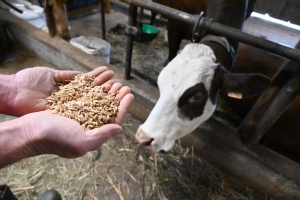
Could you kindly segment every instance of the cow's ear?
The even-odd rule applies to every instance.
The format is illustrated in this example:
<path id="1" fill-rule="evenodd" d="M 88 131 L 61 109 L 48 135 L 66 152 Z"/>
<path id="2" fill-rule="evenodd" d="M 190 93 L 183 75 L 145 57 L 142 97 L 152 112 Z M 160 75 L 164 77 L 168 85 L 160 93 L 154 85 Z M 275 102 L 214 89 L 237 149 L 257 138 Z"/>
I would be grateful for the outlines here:
<path id="1" fill-rule="evenodd" d="M 271 81 L 268 77 L 262 74 L 256 73 L 224 73 L 222 83 L 221 92 L 223 95 L 227 95 L 234 98 L 245 98 L 258 94 L 262 92 L 270 85 Z"/>

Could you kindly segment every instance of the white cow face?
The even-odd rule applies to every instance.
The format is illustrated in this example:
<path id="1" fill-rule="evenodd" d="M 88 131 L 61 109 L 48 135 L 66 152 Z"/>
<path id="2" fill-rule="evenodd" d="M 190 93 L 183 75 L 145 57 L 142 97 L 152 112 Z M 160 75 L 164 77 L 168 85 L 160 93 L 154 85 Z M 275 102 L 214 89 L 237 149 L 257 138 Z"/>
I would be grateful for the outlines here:
<path id="1" fill-rule="evenodd" d="M 243 98 L 252 96 L 260 93 L 269 86 L 270 82 L 269 78 L 261 74 L 251 73 L 247 74 L 235 73 L 230 73 L 221 66 L 216 63 L 215 55 L 211 48 L 202 44 L 188 44 L 162 71 L 158 78 L 158 84 L 160 92 L 160 97 L 158 101 L 145 123 L 140 126 L 136 134 L 136 138 L 138 142 L 153 152 L 159 152 L 161 149 L 166 151 L 172 148 L 176 140 L 190 133 L 202 123 L 212 116 L 216 106 L 216 100 L 219 92 L 224 95 L 241 97 Z"/>
<path id="2" fill-rule="evenodd" d="M 188 44 L 176 58 L 175 58 L 163 69 L 158 78 L 158 85 L 160 93 L 160 97 L 158 101 L 145 123 L 140 126 L 136 134 L 136 139 L 151 151 L 157 152 L 161 150 L 169 150 L 174 144 L 176 140 L 188 134 L 205 121 L 213 114 L 216 106 L 210 97 L 210 90 L 215 71 L 218 65 L 215 62 L 216 58 L 212 50 L 208 46 L 201 44 Z"/>

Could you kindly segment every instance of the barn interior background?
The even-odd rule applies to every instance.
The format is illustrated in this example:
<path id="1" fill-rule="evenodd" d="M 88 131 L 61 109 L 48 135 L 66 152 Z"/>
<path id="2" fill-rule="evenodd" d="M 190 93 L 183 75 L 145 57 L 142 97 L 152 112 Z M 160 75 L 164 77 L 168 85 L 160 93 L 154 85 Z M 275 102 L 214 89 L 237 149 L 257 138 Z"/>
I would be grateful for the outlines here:
<path id="1" fill-rule="evenodd" d="M 195 153 L 193 148 L 177 146 L 170 153 L 163 155 L 150 154 L 139 148 L 134 140 L 133 135 L 144 116 L 139 119 L 133 115 L 129 115 L 124 126 L 125 131 L 124 135 L 115 138 L 106 143 L 102 148 L 78 159 L 70 160 L 64 159 L 54 156 L 43 156 L 27 159 L 0 170 L 0 183 L 8 183 L 20 199 L 29 199 L 50 188 L 56 188 L 62 193 L 65 199 L 207 199 L 289 199 L 277 194 L 266 194 L 263 188 L 250 189 L 244 181 L 238 181 L 225 171 L 221 171 L 206 163 Z M 158 18 L 155 24 L 160 31 L 156 39 L 148 43 L 135 43 L 133 58 L 133 76 L 137 79 L 155 86 L 156 79 L 163 66 L 168 50 L 164 40 L 165 19 Z M 105 14 L 106 20 L 106 39 L 111 44 L 110 59 L 110 64 L 122 70 L 124 66 L 126 46 L 126 37 L 121 25 L 128 22 L 128 5 L 116 0 L 111 0 L 111 11 Z M 99 2 L 90 9 L 86 8 L 73 11 L 70 15 L 69 20 L 72 37 L 80 35 L 91 35 L 102 38 L 100 8 Z M 17 43 L 12 50 L 7 53 L 4 60 L 1 64 L 1 73 L 6 74 L 14 73 L 23 68 L 43 65 L 55 68 L 61 68 L 60 64 L 54 65 L 41 59 L 35 54 Z M 245 31 L 258 35 L 289 46 L 294 47 L 298 41 L 299 31 L 285 28 L 275 24 L 266 24 L 252 17 L 245 25 Z M 268 13 L 273 17 L 299 24 L 299 11 L 300 3 L 295 0 L 276 1 L 266 0 L 258 0 L 255 11 L 261 13 Z M 223 121 L 222 128 L 233 129 L 235 120 Z M 150 12 L 145 10 L 143 20 L 148 22 Z M 1 116 L 1 121 L 12 119 L 8 116 Z M 52 42 L 63 43 L 60 39 L 55 38 Z M 34 39 L 29 39 L 29 42 L 35 43 Z M 1 15 L 0 20 L 7 19 Z M 33 4 L 40 5 L 35 0 Z M 65 65 L 72 65 L 71 61 Z M 49 51 L 48 54 L 57 53 Z M 91 57 L 85 56 L 89 59 L 93 61 Z M 218 120 L 218 115 L 213 118 Z M 14 27 L 10 27 L 13 33 Z M 208 126 L 202 128 L 208 130 Z"/>

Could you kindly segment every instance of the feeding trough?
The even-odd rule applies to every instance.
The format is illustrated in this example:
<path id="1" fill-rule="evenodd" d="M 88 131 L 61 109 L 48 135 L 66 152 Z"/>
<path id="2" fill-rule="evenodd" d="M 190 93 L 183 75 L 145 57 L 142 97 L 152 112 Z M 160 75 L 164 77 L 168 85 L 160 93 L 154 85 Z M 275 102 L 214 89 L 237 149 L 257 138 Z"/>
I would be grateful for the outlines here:
<path id="1" fill-rule="evenodd" d="M 138 35 L 135 36 L 135 41 L 140 43 L 149 42 L 155 39 L 159 32 L 159 29 L 154 26 L 144 23 L 139 23 L 138 26 Z"/>

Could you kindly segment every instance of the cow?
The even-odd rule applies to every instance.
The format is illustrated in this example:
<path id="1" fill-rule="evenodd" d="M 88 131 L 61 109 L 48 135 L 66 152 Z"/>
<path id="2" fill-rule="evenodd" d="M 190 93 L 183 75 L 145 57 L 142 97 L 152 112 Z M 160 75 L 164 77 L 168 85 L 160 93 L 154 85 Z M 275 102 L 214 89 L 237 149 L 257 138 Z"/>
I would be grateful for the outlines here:
<path id="1" fill-rule="evenodd" d="M 43 5 L 44 3 L 44 11 L 46 18 L 47 25 L 50 37 L 55 37 L 53 36 L 58 35 L 63 39 L 67 41 L 69 41 L 71 38 L 68 26 L 68 18 L 66 6 L 66 3 L 71 3 L 74 1 L 72 0 L 44 0 Z"/>
<path id="2" fill-rule="evenodd" d="M 270 85 L 270 78 L 259 73 L 231 73 L 229 72 L 234 61 L 234 53 L 238 48 L 239 42 L 231 39 L 213 35 L 206 32 L 199 42 L 187 44 L 179 54 L 173 59 L 168 64 L 160 73 L 157 81 L 160 94 L 158 101 L 145 122 L 138 128 L 135 137 L 139 143 L 149 150 L 154 152 L 167 151 L 172 148 L 176 140 L 185 136 L 190 133 L 202 123 L 211 117 L 215 110 L 218 96 L 219 94 L 233 96 L 239 98 L 247 98 L 259 94 Z M 202 1 L 198 5 L 200 11 L 205 11 L 206 17 L 215 19 L 214 21 L 233 28 L 242 29 L 244 21 L 251 14 L 255 1 L 241 0 L 210 0 L 208 1 Z M 174 41 L 174 38 L 169 38 L 169 42 Z M 179 22 L 173 23 L 178 26 Z M 196 7 L 197 4 L 192 6 Z"/>
<path id="3" fill-rule="evenodd" d="M 243 25 L 244 20 L 249 17 L 254 8 L 256 0 L 249 0 L 248 2 L 242 1 L 222 1 L 200 0 L 179 0 L 175 1 L 171 0 L 153 0 L 153 2 L 161 4 L 184 12 L 195 15 L 199 15 L 203 10 L 206 17 L 213 17 L 214 21 L 218 22 L 222 24 L 227 24 L 232 27 L 239 29 L 241 29 Z M 183 39 L 192 40 L 192 31 L 193 27 L 190 26 L 185 23 L 178 21 L 175 19 L 169 18 L 167 21 L 167 30 L 168 36 L 169 54 L 167 60 L 165 61 L 165 65 L 173 59 L 177 54 L 180 47 L 181 42 Z M 238 46 L 238 42 L 234 40 L 228 40 L 236 52 Z M 153 24 L 156 13 L 152 12 L 150 24 Z M 235 9 L 241 8 L 241 11 Z M 227 17 L 223 18 L 225 13 Z M 208 34 L 204 32 L 203 34 Z"/>
<path id="4" fill-rule="evenodd" d="M 43 4 L 44 6 L 44 11 L 46 18 L 47 26 L 49 33 L 50 36 L 53 37 L 56 35 L 58 35 L 63 39 L 67 41 L 68 41 L 72 38 L 71 37 L 68 24 L 68 14 L 66 5 L 74 3 L 74 0 L 44 0 Z M 110 0 L 107 0 L 103 1 L 105 12 L 108 13 L 110 12 L 110 7 L 111 5 Z"/>

